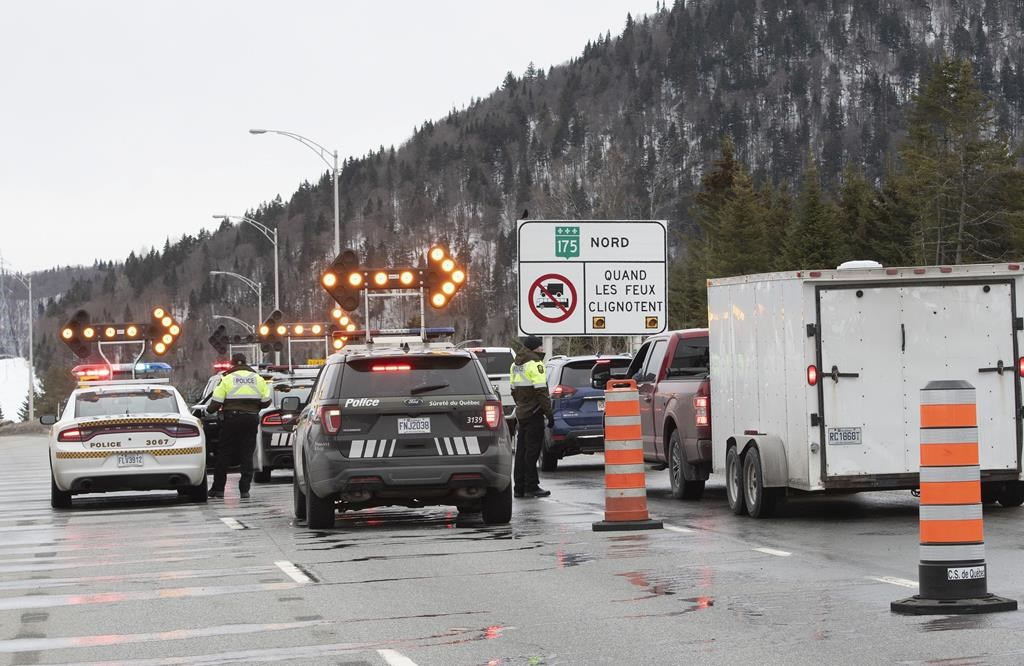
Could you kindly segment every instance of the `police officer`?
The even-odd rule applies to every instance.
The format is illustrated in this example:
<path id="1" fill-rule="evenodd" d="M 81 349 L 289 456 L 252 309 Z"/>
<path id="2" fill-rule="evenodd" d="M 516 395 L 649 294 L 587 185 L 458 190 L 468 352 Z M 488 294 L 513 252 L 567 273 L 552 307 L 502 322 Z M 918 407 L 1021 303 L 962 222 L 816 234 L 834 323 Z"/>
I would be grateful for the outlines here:
<path id="1" fill-rule="evenodd" d="M 232 356 L 233 367 L 224 373 L 213 393 L 208 412 L 214 413 L 223 409 L 223 419 L 216 458 L 213 483 L 209 492 L 209 498 L 223 497 L 229 460 L 233 452 L 238 458 L 242 469 L 238 485 L 241 498 L 248 498 L 250 485 L 253 477 L 253 459 L 258 428 L 258 411 L 270 404 L 270 390 L 265 380 L 247 364 L 243 353 Z"/>
<path id="2" fill-rule="evenodd" d="M 539 487 L 537 465 L 544 439 L 545 423 L 549 427 L 553 426 L 553 413 L 546 383 L 541 338 L 529 335 L 523 342 L 525 349 L 517 355 L 510 370 L 512 395 L 515 401 L 518 426 L 518 435 L 513 474 L 515 497 L 546 497 L 552 493 Z"/>

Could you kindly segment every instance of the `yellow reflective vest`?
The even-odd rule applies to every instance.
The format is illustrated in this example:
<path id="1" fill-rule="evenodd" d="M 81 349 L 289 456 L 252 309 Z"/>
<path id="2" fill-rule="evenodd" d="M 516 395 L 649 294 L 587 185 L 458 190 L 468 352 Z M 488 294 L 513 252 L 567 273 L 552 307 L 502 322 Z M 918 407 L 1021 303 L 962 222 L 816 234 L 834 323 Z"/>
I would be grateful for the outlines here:
<path id="1" fill-rule="evenodd" d="M 544 365 L 540 356 L 532 352 L 525 352 L 518 355 L 510 370 L 510 380 L 512 396 L 516 404 L 516 419 L 525 419 L 539 412 L 549 418 L 553 415 L 546 382 Z"/>
<path id="2" fill-rule="evenodd" d="M 270 403 L 270 388 L 262 376 L 246 366 L 239 366 L 224 373 L 211 398 L 212 402 L 222 404 L 225 411 L 234 411 L 250 413 L 257 413 L 261 407 Z"/>

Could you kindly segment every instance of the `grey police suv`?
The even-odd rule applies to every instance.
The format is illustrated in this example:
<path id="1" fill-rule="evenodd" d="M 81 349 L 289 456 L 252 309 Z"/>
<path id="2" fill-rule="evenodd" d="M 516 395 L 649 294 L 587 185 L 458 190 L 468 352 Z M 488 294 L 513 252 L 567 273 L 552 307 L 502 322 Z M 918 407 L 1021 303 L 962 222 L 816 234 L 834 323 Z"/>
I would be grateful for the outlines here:
<path id="1" fill-rule="evenodd" d="M 295 517 L 306 520 L 309 528 L 320 529 L 334 526 L 336 511 L 391 505 L 414 507 L 451 504 L 464 513 L 480 512 L 486 524 L 508 524 L 512 509 L 511 469 L 512 459 L 511 439 L 503 416 L 501 403 L 477 360 L 470 352 L 458 350 L 407 352 L 396 349 L 385 352 L 343 353 L 330 356 L 320 373 L 304 407 L 294 398 L 281 402 L 285 411 L 300 409 L 293 430 Z"/>

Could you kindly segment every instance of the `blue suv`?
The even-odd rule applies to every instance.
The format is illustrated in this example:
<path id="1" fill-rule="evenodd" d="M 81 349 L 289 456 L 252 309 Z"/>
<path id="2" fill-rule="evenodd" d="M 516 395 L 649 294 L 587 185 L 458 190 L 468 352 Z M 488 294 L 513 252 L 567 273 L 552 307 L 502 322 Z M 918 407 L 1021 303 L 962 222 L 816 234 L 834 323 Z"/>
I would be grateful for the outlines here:
<path id="1" fill-rule="evenodd" d="M 546 375 L 554 418 L 554 426 L 546 430 L 540 461 L 542 471 L 556 471 L 559 459 L 572 455 L 600 453 L 604 451 L 604 390 L 591 387 L 591 372 L 596 364 L 608 364 L 612 374 L 623 374 L 632 360 L 629 356 L 598 356 L 552 357 L 546 364 Z"/>

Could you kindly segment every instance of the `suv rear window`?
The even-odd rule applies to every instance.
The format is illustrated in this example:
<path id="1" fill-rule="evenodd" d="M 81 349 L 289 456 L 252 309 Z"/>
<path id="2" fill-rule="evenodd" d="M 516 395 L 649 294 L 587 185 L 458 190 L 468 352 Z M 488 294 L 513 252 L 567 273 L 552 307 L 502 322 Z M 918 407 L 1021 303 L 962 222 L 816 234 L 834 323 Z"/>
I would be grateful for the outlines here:
<path id="1" fill-rule="evenodd" d="M 596 362 L 596 359 L 589 360 L 573 361 L 565 364 L 562 369 L 559 384 L 575 387 L 591 387 L 591 371 Z M 623 370 L 629 366 L 631 359 L 625 358 L 623 359 L 610 359 L 613 376 L 623 376 Z"/>
<path id="2" fill-rule="evenodd" d="M 703 377 L 709 375 L 709 340 L 705 337 L 679 339 L 668 372 L 668 377 Z"/>
<path id="3" fill-rule="evenodd" d="M 341 375 L 340 397 L 380 397 L 481 395 L 485 391 L 476 364 L 472 359 L 464 357 L 412 357 L 369 358 L 350 360 Z"/>
<path id="4" fill-rule="evenodd" d="M 178 405 L 173 392 L 166 389 L 139 389 L 127 391 L 86 391 L 78 394 L 75 403 L 75 417 L 178 413 Z"/>
<path id="5" fill-rule="evenodd" d="M 508 351 L 479 351 L 475 353 L 487 375 L 509 375 L 515 356 Z"/>

